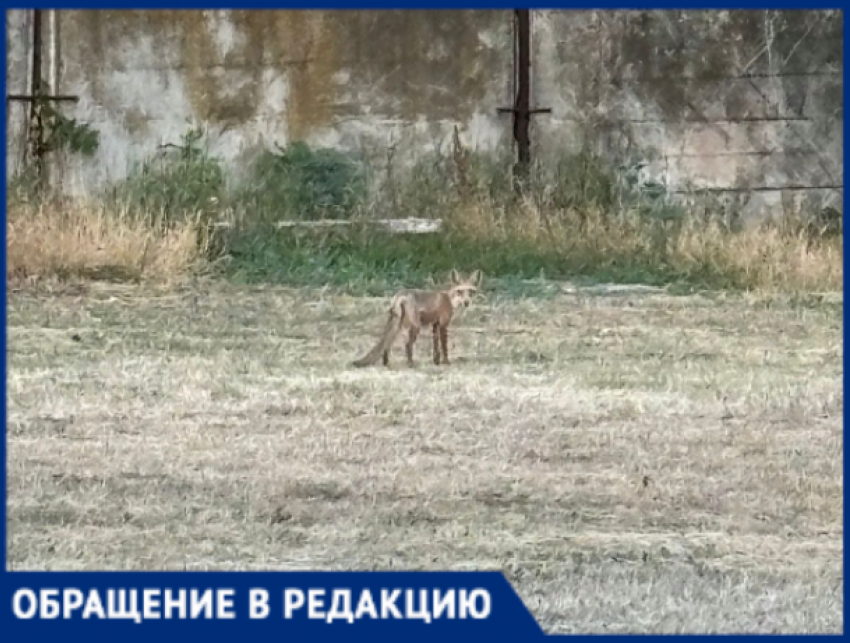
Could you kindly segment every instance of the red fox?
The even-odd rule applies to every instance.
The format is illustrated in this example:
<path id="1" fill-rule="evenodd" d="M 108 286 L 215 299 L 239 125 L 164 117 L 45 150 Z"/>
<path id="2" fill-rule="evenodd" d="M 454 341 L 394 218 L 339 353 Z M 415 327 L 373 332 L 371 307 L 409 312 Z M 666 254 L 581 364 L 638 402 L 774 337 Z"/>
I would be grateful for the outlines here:
<path id="1" fill-rule="evenodd" d="M 469 306 L 473 295 L 477 292 L 481 279 L 481 272 L 477 269 L 468 279 L 462 279 L 456 270 L 451 270 L 451 287 L 444 291 L 402 290 L 396 293 L 391 302 L 388 320 L 379 341 L 368 354 L 352 364 L 357 367 L 374 365 L 380 356 L 384 366 L 389 366 L 389 354 L 396 336 L 403 328 L 407 328 L 407 340 L 405 346 L 408 366 L 413 367 L 413 347 L 422 326 L 433 326 L 433 360 L 438 366 L 441 362 L 440 348 L 442 348 L 442 363 L 448 366 L 448 327 L 457 308 Z"/>

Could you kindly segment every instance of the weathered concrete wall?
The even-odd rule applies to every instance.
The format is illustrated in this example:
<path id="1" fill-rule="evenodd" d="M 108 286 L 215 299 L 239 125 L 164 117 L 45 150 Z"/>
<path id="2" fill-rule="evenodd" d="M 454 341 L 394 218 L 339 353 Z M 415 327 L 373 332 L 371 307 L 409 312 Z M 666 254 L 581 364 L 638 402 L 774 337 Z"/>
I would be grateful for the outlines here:
<path id="1" fill-rule="evenodd" d="M 511 116 L 495 111 L 514 102 L 514 25 L 511 11 L 275 11 L 59 11 L 53 48 L 59 61 L 55 91 L 81 96 L 79 104 L 62 108 L 68 115 L 91 124 L 101 132 L 101 146 L 94 159 L 56 155 L 54 175 L 74 192 L 124 177 L 134 162 L 151 156 L 161 144 L 176 143 L 192 124 L 203 124 L 212 135 L 213 151 L 238 171 L 258 148 L 297 141 L 363 151 L 380 163 L 393 145 L 397 164 L 449 143 L 456 123 L 466 144 L 485 150 L 509 150 L 513 144 Z M 586 140 L 614 158 L 649 160 L 648 174 L 677 191 L 692 185 L 748 196 L 750 210 L 774 209 L 805 196 L 839 207 L 843 177 L 842 12 L 684 11 L 532 11 L 532 103 L 553 113 L 531 117 L 535 156 L 545 163 Z M 29 12 L 10 11 L 7 44 L 9 84 L 23 91 L 29 75 Z M 9 160 L 19 157 L 24 122 L 9 123 Z"/>
<path id="2" fill-rule="evenodd" d="M 541 160 L 581 145 L 584 140 L 616 158 L 648 160 L 647 174 L 675 191 L 693 186 L 744 196 L 751 217 L 798 204 L 803 198 L 840 208 L 843 179 L 843 40 L 841 11 L 536 11 L 533 17 L 534 66 L 533 95 L 536 106 L 553 108 L 552 114 L 534 117 L 534 143 Z"/>
<path id="3" fill-rule="evenodd" d="M 7 40 L 6 44 L 7 68 L 7 94 L 29 94 L 31 80 L 31 58 L 32 40 L 31 13 L 23 11 L 7 11 Z M 22 168 L 25 158 L 27 135 L 26 129 L 30 104 L 14 101 L 7 101 L 7 178 L 12 176 Z"/>
<path id="4" fill-rule="evenodd" d="M 494 108 L 510 102 L 512 17 L 510 12 L 312 11 L 270 11 L 59 11 L 61 68 L 58 92 L 80 94 L 80 104 L 64 109 L 67 115 L 92 124 L 101 132 L 101 147 L 93 160 L 65 157 L 61 174 L 72 191 L 122 178 L 136 161 L 154 154 L 160 144 L 177 143 L 193 122 L 205 125 L 211 136 L 214 152 L 237 169 L 261 146 L 285 145 L 295 140 L 350 149 L 385 158 L 390 144 L 397 144 L 396 163 L 449 141 L 454 124 L 460 125 L 467 143 L 486 150 L 510 144 L 510 128 Z"/>

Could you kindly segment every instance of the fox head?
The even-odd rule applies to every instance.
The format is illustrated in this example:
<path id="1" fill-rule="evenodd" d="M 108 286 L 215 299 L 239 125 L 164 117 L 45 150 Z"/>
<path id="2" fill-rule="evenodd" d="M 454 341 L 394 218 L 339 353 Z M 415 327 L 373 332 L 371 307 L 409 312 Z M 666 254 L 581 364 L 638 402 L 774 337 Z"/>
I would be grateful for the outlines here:
<path id="1" fill-rule="evenodd" d="M 453 308 L 468 307 L 473 297 L 477 293 L 481 278 L 481 274 L 480 270 L 476 270 L 467 278 L 462 278 L 454 268 L 451 272 L 451 286 L 448 292 L 451 303 Z"/>

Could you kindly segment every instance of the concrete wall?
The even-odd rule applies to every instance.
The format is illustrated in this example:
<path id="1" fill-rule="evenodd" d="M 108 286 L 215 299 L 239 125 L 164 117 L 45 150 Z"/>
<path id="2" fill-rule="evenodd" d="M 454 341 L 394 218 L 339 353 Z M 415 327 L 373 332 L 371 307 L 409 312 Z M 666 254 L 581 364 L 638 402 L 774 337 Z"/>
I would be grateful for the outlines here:
<path id="1" fill-rule="evenodd" d="M 176 144 L 193 123 L 202 123 L 211 135 L 214 152 L 238 170 L 259 147 L 304 140 L 312 144 L 359 150 L 385 161 L 389 146 L 396 145 L 395 162 L 448 143 L 455 123 L 464 130 L 466 143 L 485 150 L 511 144 L 509 118 L 496 114 L 496 107 L 510 103 L 512 61 L 512 13 L 503 11 L 313 11 L 228 11 L 59 11 L 60 75 L 57 92 L 80 95 L 80 103 L 65 108 L 65 114 L 94 125 L 101 133 L 101 146 L 95 158 L 66 157 L 54 174 L 63 176 L 66 187 L 74 192 L 124 177 L 135 162 L 152 155 L 161 144 Z M 9 26 L 9 40 L 19 38 Z"/>
<path id="2" fill-rule="evenodd" d="M 32 67 L 32 35 L 31 12 L 23 11 L 7 11 L 7 39 L 6 43 L 7 69 L 7 94 L 30 94 Z M 7 101 L 7 176 L 12 175 L 21 167 L 25 159 L 27 135 L 27 124 L 30 104 L 14 101 Z"/>
<path id="3" fill-rule="evenodd" d="M 381 163 L 393 145 L 395 162 L 401 163 L 448 143 L 456 123 L 466 144 L 485 150 L 508 150 L 513 146 L 511 116 L 495 109 L 513 104 L 513 16 L 511 11 L 274 11 L 58 11 L 56 35 L 49 38 L 46 66 L 56 57 L 55 91 L 80 95 L 81 101 L 64 112 L 99 129 L 102 145 L 94 159 L 55 155 L 55 176 L 74 192 L 122 178 L 136 161 L 151 156 L 161 144 L 176 143 L 193 123 L 203 123 L 212 134 L 213 150 L 238 170 L 259 147 L 298 141 L 362 151 Z M 804 195 L 839 206 L 843 181 L 842 12 L 684 11 L 533 11 L 532 106 L 553 108 L 552 114 L 531 117 L 534 153 L 544 163 L 586 141 L 615 158 L 642 158 L 651 162 L 647 172 L 676 191 L 692 185 L 748 195 L 751 210 L 780 207 Z M 27 27 L 30 11 L 9 11 L 7 31 L 9 88 L 26 89 L 31 44 Z M 8 122 L 10 171 L 14 169 L 24 122 Z"/>
<path id="4" fill-rule="evenodd" d="M 534 106 L 552 108 L 552 114 L 536 116 L 533 130 L 536 151 L 541 160 L 586 142 L 617 159 L 638 158 L 648 162 L 647 175 L 675 191 L 698 187 L 741 197 L 751 218 L 808 201 L 841 208 L 843 177 L 843 40 L 841 11 L 535 11 L 533 24 L 534 62 Z"/>

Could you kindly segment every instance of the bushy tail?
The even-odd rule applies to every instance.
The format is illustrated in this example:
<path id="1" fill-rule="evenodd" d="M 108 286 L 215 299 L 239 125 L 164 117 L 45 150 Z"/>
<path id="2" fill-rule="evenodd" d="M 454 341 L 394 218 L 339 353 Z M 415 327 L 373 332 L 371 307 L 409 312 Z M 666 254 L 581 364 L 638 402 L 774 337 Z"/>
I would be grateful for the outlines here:
<path id="1" fill-rule="evenodd" d="M 400 302 L 391 308 L 388 319 L 380 339 L 373 349 L 365 356 L 353 362 L 353 366 L 358 367 L 363 367 L 375 364 L 380 358 L 384 351 L 391 347 L 397 335 L 400 331 L 405 317 L 405 306 L 404 302 Z"/>

